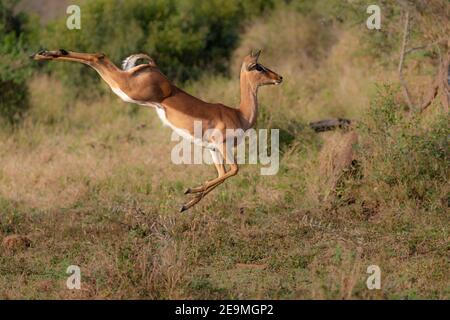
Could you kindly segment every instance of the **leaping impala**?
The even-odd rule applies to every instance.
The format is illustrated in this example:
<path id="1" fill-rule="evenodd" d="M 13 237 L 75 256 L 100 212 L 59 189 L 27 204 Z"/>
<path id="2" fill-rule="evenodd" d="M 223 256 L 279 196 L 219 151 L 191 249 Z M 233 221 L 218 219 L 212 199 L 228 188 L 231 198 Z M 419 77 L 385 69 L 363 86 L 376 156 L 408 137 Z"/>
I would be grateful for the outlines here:
<path id="1" fill-rule="evenodd" d="M 217 178 L 207 181 L 201 186 L 187 189 L 185 194 L 196 194 L 193 198 L 182 206 L 180 212 L 184 211 L 197 204 L 200 200 L 228 178 L 238 173 L 238 166 L 232 150 L 238 142 L 226 143 L 230 139 L 234 140 L 237 136 L 229 136 L 230 129 L 246 131 L 255 124 L 258 108 L 257 94 L 259 86 L 282 83 L 282 77 L 264 66 L 258 62 L 260 51 L 252 53 L 244 58 L 240 73 L 240 83 L 241 97 L 239 109 L 229 107 L 222 104 L 210 103 L 205 102 L 185 92 L 172 84 L 161 72 L 152 58 L 144 54 L 136 54 L 125 59 L 121 69 L 116 66 L 103 54 L 93 54 L 72 52 L 61 49 L 56 51 L 49 51 L 43 50 L 31 56 L 34 60 L 50 60 L 79 62 L 88 65 L 97 71 L 102 78 L 119 97 L 125 101 L 155 108 L 162 122 L 184 137 L 194 140 L 194 122 L 201 123 L 202 133 L 208 130 L 220 133 L 203 138 L 202 144 L 210 149 L 213 161 L 218 173 Z M 149 61 L 145 64 L 135 65 L 140 58 Z M 230 165 L 229 171 L 225 167 L 224 162 Z"/>

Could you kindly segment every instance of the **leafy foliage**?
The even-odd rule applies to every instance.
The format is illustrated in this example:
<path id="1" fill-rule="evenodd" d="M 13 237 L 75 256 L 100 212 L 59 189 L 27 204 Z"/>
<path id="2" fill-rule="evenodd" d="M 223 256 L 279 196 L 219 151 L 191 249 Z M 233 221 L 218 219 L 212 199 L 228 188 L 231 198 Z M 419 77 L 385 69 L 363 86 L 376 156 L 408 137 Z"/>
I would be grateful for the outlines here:
<path id="1" fill-rule="evenodd" d="M 365 179 L 368 186 L 383 193 L 388 198 L 390 194 L 402 198 L 398 194 L 403 194 L 404 198 L 411 200 L 426 208 L 435 203 L 445 202 L 446 182 L 450 173 L 448 169 L 448 164 L 450 160 L 449 144 L 450 128 L 447 115 L 439 114 L 427 123 L 423 123 L 423 119 L 406 117 L 401 105 L 395 102 L 394 95 L 395 91 L 391 87 L 385 86 L 371 105 L 370 112 L 362 126 L 366 142 L 362 150 L 365 166 Z M 396 189 L 398 193 L 391 191 Z"/>
<path id="2" fill-rule="evenodd" d="M 25 39 L 23 31 L 26 20 L 24 15 L 17 15 L 12 12 L 12 2 L 0 2 L 0 98 L 0 117 L 11 123 L 17 122 L 23 114 L 28 108 L 28 91 L 26 82 L 30 72 L 24 53 Z"/>
<path id="3" fill-rule="evenodd" d="M 68 30 L 64 20 L 58 20 L 48 25 L 39 36 L 40 46 L 47 48 L 63 48 L 74 51 L 93 52 L 105 52 L 116 64 L 132 53 L 143 52 L 149 53 L 156 61 L 165 74 L 180 81 L 197 78 L 205 69 L 225 72 L 227 59 L 237 44 L 240 27 L 245 19 L 260 13 L 273 3 L 271 1 L 257 0 L 245 1 L 241 0 L 219 1 L 162 0 L 150 1 L 135 0 L 121 1 L 98 0 L 81 2 L 81 30 Z M 87 72 L 78 66 L 67 64 L 52 64 L 48 67 L 74 89 L 90 87 L 99 83 L 93 72 Z"/>

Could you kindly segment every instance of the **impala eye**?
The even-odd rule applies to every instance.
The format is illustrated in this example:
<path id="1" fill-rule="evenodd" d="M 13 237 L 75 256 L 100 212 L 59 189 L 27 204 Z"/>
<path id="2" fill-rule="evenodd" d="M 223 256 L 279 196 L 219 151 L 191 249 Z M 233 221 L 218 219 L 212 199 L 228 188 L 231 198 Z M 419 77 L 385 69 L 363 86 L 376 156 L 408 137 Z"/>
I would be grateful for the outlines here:
<path id="1" fill-rule="evenodd" d="M 258 64 L 258 65 L 255 66 L 255 69 L 259 72 L 265 71 L 264 70 L 264 68 Z"/>

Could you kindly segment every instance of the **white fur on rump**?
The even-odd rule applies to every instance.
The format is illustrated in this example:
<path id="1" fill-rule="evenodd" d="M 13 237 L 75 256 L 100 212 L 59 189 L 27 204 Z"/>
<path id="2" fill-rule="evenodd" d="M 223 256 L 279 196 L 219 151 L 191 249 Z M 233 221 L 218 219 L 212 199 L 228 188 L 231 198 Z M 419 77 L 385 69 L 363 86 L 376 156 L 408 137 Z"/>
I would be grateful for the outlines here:
<path id="1" fill-rule="evenodd" d="M 133 54 L 126 58 L 122 63 L 122 69 L 125 71 L 127 71 L 135 66 L 136 66 L 136 62 L 140 59 L 144 59 L 152 61 L 152 59 L 145 54 Z"/>

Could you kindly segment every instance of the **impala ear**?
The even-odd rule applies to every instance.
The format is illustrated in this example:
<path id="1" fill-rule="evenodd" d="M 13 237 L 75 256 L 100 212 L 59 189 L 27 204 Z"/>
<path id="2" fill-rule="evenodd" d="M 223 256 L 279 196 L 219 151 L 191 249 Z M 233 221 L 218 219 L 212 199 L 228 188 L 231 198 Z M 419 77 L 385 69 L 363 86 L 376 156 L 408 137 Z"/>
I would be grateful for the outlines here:
<path id="1" fill-rule="evenodd" d="M 251 53 L 251 57 L 255 58 L 255 60 L 258 60 L 259 56 L 260 56 L 261 50 L 253 51 L 252 49 Z"/>

